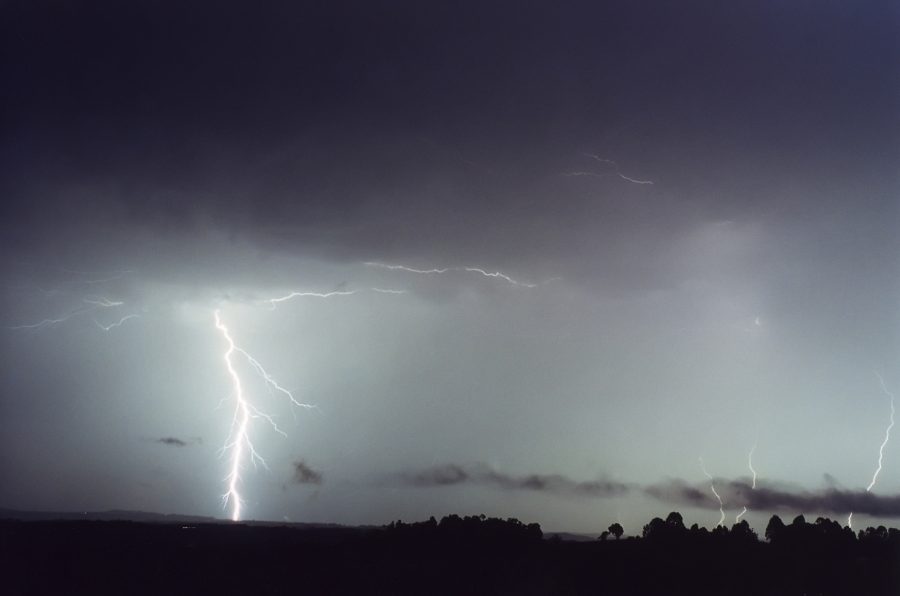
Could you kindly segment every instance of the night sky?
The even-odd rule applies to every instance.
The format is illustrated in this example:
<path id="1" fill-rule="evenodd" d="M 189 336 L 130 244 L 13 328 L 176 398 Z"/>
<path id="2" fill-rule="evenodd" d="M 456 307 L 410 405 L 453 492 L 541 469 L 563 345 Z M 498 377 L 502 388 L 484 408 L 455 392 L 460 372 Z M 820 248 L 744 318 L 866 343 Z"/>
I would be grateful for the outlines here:
<path id="1" fill-rule="evenodd" d="M 900 428 L 883 449 L 882 472 L 869 492 L 900 381 L 900 15 L 895 1 L 601 1 L 588 2 L 4 2 L 0 8 L 0 264 L 4 286 L 0 300 L 0 507 L 36 510 L 137 510 L 230 517 L 233 502 L 223 505 L 241 410 L 226 363 L 227 341 L 215 322 L 215 310 L 238 348 L 231 358 L 252 409 L 248 437 L 268 466 L 252 465 L 246 444 L 241 467 L 242 518 L 368 524 L 458 513 L 517 517 L 553 530 L 598 531 L 617 520 L 632 534 L 651 518 L 678 509 L 688 522 L 713 527 L 721 517 L 699 457 L 719 489 L 729 525 L 746 504 L 746 519 L 759 530 L 771 514 L 854 516 L 854 526 L 896 522 L 900 514 Z M 246 355 L 253 359 L 305 409 L 265 382 Z M 750 450 L 759 485 L 751 490 Z"/>

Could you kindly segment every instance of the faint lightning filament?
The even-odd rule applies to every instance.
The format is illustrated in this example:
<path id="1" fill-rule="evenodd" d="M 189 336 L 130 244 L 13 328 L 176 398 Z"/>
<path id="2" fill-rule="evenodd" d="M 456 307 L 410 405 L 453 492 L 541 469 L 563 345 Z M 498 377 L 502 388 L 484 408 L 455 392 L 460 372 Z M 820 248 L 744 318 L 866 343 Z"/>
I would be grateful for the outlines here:
<path id="1" fill-rule="evenodd" d="M 377 262 L 364 262 L 364 266 L 375 267 L 395 271 L 403 271 L 408 273 L 423 274 L 442 274 L 452 271 L 458 271 L 472 273 L 476 273 L 486 277 L 501 279 L 512 285 L 527 288 L 535 288 L 538 284 L 519 281 L 504 273 L 499 271 L 489 271 L 481 268 L 468 266 L 462 267 L 452 267 L 425 269 L 418 269 L 409 267 L 402 265 L 388 264 Z"/>
<path id="2" fill-rule="evenodd" d="M 757 484 L 757 472 L 753 466 L 753 455 L 757 446 L 755 442 L 749 453 L 748 458 L 748 467 L 752 475 L 752 480 L 751 489 L 755 491 Z M 734 522 L 739 523 L 742 517 L 748 512 L 748 508 L 745 505 L 741 511 L 736 517 Z"/>

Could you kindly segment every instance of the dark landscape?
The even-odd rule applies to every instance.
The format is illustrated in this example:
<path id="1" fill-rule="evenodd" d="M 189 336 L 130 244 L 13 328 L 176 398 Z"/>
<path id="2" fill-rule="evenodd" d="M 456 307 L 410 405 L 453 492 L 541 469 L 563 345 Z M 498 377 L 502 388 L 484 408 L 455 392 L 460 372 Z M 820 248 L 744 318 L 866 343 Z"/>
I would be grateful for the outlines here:
<path id="1" fill-rule="evenodd" d="M 711 530 L 684 526 L 680 513 L 673 512 L 664 519 L 654 518 L 643 528 L 642 537 L 617 537 L 614 525 L 598 539 L 583 542 L 544 536 L 539 525 L 482 516 L 448 516 L 441 519 L 366 528 L 306 525 L 58 520 L 54 521 L 0 521 L 0 537 L 6 594 L 365 594 L 741 594 L 766 595 L 897 594 L 900 584 L 900 530 L 870 527 L 856 533 L 825 517 L 808 522 L 801 515 L 786 524 L 773 515 L 764 537 L 758 537 L 746 522 Z"/>

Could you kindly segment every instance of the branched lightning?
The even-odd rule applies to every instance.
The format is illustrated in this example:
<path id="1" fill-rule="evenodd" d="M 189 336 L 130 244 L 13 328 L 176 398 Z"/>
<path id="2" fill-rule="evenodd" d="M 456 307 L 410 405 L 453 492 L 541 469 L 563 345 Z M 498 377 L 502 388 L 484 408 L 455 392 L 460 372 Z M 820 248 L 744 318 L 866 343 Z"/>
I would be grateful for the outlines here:
<path id="1" fill-rule="evenodd" d="M 226 477 L 227 491 L 223 497 L 223 504 L 227 507 L 230 503 L 232 520 L 236 521 L 240 520 L 243 501 L 240 492 L 241 474 L 245 453 L 249 453 L 251 463 L 267 466 L 266 462 L 256 450 L 250 437 L 250 423 L 253 418 L 262 418 L 279 434 L 286 435 L 278 426 L 272 416 L 262 411 L 250 401 L 246 395 L 233 359 L 235 354 L 239 354 L 245 358 L 252 369 L 259 375 L 270 390 L 279 392 L 286 396 L 293 405 L 304 408 L 314 408 L 315 406 L 299 402 L 290 391 L 280 385 L 251 354 L 236 345 L 227 327 L 222 321 L 219 309 L 214 312 L 215 325 L 227 343 L 227 349 L 223 355 L 223 359 L 232 382 L 235 407 L 230 436 L 222 449 L 223 453 L 230 452 L 231 458 L 230 471 Z"/>
<path id="2" fill-rule="evenodd" d="M 699 462 L 703 473 L 710 481 L 710 487 L 711 491 L 716 498 L 719 504 L 720 519 L 716 525 L 719 526 L 723 525 L 725 519 L 724 506 L 724 502 L 715 487 L 713 476 L 707 471 L 702 457 L 700 457 Z"/>
<path id="3" fill-rule="evenodd" d="M 537 284 L 518 281 L 510 276 L 499 271 L 489 271 L 482 268 L 466 266 L 462 267 L 452 267 L 425 269 L 417 269 L 401 265 L 387 264 L 376 262 L 365 262 L 364 265 L 372 267 L 376 267 L 396 271 L 401 271 L 418 274 L 442 274 L 451 271 L 459 271 L 479 274 L 485 277 L 498 278 L 503 280 L 512 285 L 529 288 L 536 288 Z"/>
<path id="4" fill-rule="evenodd" d="M 880 386 L 884 394 L 890 398 L 890 414 L 889 423 L 886 429 L 884 439 L 879 448 L 878 462 L 872 478 L 870 482 L 866 488 L 866 492 L 871 492 L 876 485 L 883 466 L 884 451 L 889 441 L 891 431 L 895 424 L 895 396 L 887 387 L 883 377 L 876 370 L 875 374 L 879 381 Z M 852 522 L 853 512 L 849 512 L 847 526 L 852 528 Z"/>

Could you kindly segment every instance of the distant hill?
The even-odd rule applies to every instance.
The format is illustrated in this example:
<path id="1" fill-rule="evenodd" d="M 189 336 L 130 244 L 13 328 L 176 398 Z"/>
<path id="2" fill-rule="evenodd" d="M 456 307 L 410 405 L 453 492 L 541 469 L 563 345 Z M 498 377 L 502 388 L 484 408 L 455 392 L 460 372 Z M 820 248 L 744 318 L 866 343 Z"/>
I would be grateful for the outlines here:
<path id="1" fill-rule="evenodd" d="M 114 510 L 95 512 L 23 511 L 4 508 L 0 508 L 0 519 L 11 520 L 35 521 L 74 520 L 101 521 L 130 521 L 148 523 L 217 523 L 227 521 L 212 517 L 174 514 L 164 514 L 140 511 Z"/>
<path id="2" fill-rule="evenodd" d="M 142 511 L 120 510 L 72 512 L 50 511 L 26 511 L 4 508 L 0 508 L 0 520 L 39 521 L 125 521 L 145 523 L 178 524 L 234 524 L 231 520 L 206 516 L 175 514 L 166 514 Z M 240 521 L 240 525 L 274 527 L 289 527 L 301 529 L 357 529 L 364 530 L 381 528 L 379 526 L 372 526 L 368 525 L 353 527 L 332 523 L 314 523 L 256 520 Z"/>

